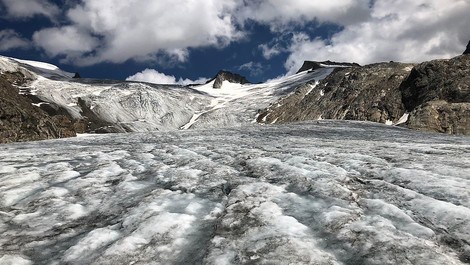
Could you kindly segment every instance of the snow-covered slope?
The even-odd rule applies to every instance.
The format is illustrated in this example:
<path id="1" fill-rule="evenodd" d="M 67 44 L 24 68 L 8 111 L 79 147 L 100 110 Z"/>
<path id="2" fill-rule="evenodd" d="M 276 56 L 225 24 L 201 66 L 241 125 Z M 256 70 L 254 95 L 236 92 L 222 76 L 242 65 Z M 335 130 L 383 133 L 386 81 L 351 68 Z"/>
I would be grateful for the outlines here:
<path id="1" fill-rule="evenodd" d="M 277 99 L 290 93 L 301 84 L 314 80 L 323 79 L 334 68 L 324 68 L 311 73 L 304 72 L 296 75 L 281 78 L 263 84 L 247 85 L 233 84 L 225 80 L 220 89 L 213 89 L 213 82 L 203 85 L 190 88 L 178 86 L 168 86 L 143 83 L 81 79 L 71 79 L 72 74 L 63 71 L 53 65 L 45 63 L 0 57 L 0 72 L 21 72 L 28 76 L 32 81 L 22 87 L 22 91 L 27 91 L 47 103 L 53 103 L 66 110 L 75 119 L 84 119 L 84 112 L 91 112 L 107 124 L 111 124 L 120 131 L 133 131 L 140 132 L 145 131 L 234 126 L 238 126 L 255 121 L 259 110 L 265 108 Z"/>
<path id="2" fill-rule="evenodd" d="M 27 73 L 32 81 L 22 86 L 22 91 L 27 91 L 47 103 L 53 103 L 66 110 L 73 119 L 84 119 L 84 111 L 90 112 L 104 122 L 112 125 L 120 131 L 143 131 L 176 129 L 187 123 L 195 111 L 210 103 L 210 99 L 185 87 L 175 86 L 154 85 L 145 83 L 139 83 L 103 80 L 83 79 L 73 79 L 65 72 L 51 65 L 38 62 L 14 60 L 2 57 L 0 61 L 0 71 L 17 72 Z M 29 65 L 27 69 L 24 64 Z"/>
<path id="3" fill-rule="evenodd" d="M 334 68 L 322 68 L 310 73 L 304 72 L 290 76 L 283 77 L 260 84 L 247 84 L 243 85 L 230 83 L 225 80 L 221 89 L 212 89 L 213 82 L 200 86 L 196 86 L 192 88 L 208 94 L 213 98 L 213 103 L 202 112 L 197 114 L 191 127 L 199 128 L 232 126 L 238 126 L 255 122 L 258 114 L 259 110 L 267 107 L 278 99 L 292 93 L 301 85 L 309 82 L 314 84 L 323 79 L 332 72 Z"/>
<path id="4" fill-rule="evenodd" d="M 0 264 L 318 264 L 467 264 L 470 256 L 470 138 L 425 134 L 404 129 L 365 122 L 321 121 L 310 123 L 269 126 L 254 125 L 240 128 L 180 131 L 176 132 L 119 134 L 6 145 L 0 145 Z"/>
<path id="5" fill-rule="evenodd" d="M 58 77 L 72 78 L 75 75 L 72 73 L 66 72 L 58 68 L 57 66 L 50 64 L 42 62 L 33 61 L 29 60 L 23 60 L 12 58 L 10 58 L 18 62 L 23 66 L 31 66 L 31 70 L 36 72 L 41 75 L 49 78 Z"/>

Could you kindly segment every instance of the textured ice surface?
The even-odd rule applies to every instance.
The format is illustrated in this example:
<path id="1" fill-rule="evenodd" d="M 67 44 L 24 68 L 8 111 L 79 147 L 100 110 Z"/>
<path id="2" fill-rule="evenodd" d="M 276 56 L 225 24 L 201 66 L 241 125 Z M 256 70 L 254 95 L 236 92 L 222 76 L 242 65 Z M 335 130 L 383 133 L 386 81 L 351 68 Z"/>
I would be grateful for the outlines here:
<path id="1" fill-rule="evenodd" d="M 145 133 L 98 135 L 69 139 L 0 145 L 0 264 L 462 264 L 470 262 L 470 138 L 421 133 L 383 125 L 361 122 L 319 121 L 306 123 L 277 126 L 258 126 L 224 129 L 179 131 L 168 133 Z"/>

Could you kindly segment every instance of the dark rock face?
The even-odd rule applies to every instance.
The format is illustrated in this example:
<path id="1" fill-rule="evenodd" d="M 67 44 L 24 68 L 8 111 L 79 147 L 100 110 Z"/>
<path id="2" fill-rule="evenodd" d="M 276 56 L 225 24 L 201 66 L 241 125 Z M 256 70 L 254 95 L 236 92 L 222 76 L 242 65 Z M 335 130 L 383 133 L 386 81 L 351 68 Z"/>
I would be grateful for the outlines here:
<path id="1" fill-rule="evenodd" d="M 257 122 L 272 123 L 278 123 L 305 120 L 328 119 L 365 120 L 383 123 L 387 121 L 394 123 L 405 113 L 409 113 L 408 120 L 405 125 L 413 129 L 446 133 L 470 135 L 470 56 L 462 55 L 449 60 L 436 60 L 420 64 L 416 66 L 391 62 L 350 68 L 337 68 L 325 79 L 316 86 L 312 83 L 303 85 L 293 94 L 274 104 L 269 108 L 260 112 Z"/>
<path id="2" fill-rule="evenodd" d="M 312 83 L 303 85 L 292 95 L 276 103 L 266 110 L 262 111 L 258 117 L 258 121 L 268 123 L 323 119 L 365 120 L 384 123 L 388 120 L 396 123 L 405 111 L 401 98 L 401 94 L 398 88 L 402 82 L 408 75 L 413 65 L 397 63 L 381 63 L 362 67 L 342 68 L 337 68 L 325 79 L 316 86 Z"/>
<path id="3" fill-rule="evenodd" d="M 65 129 L 66 123 L 71 121 L 64 116 L 50 117 L 43 111 L 39 107 L 33 106 L 31 100 L 18 94 L 18 89 L 14 87 L 2 77 L 0 77 L 0 143 L 4 143 L 24 141 L 50 139 L 71 136 L 75 136 L 75 132 Z"/>
<path id="4" fill-rule="evenodd" d="M 470 116 L 468 111 L 470 108 L 470 57 L 462 55 L 449 60 L 436 60 L 423 63 L 415 67 L 408 78 L 403 83 L 400 88 L 406 109 L 411 112 L 408 124 L 410 128 L 450 133 L 465 134 L 470 135 Z"/>
<path id="5" fill-rule="evenodd" d="M 410 128 L 423 131 L 428 131 L 445 133 L 450 134 L 459 134 L 470 135 L 470 103 L 450 103 L 443 100 L 437 100 L 433 101 L 430 101 L 418 107 L 410 113 L 410 118 L 406 125 Z"/>
<path id="6" fill-rule="evenodd" d="M 466 56 L 461 56 L 448 60 L 436 60 L 419 64 L 411 71 L 410 75 L 403 83 L 400 88 L 403 96 L 403 101 L 407 110 L 410 111 L 422 104 L 434 100 L 445 100 L 452 103 L 470 102 L 470 57 Z"/>
<path id="7" fill-rule="evenodd" d="M 469 43 L 467 45 L 466 49 L 463 54 L 465 55 L 466 54 L 470 54 L 470 40 Z"/>
<path id="8" fill-rule="evenodd" d="M 327 65 L 331 66 L 333 65 L 344 66 L 355 67 L 359 67 L 360 65 L 356 63 L 337 62 L 333 62 L 329 60 L 327 61 L 320 62 L 312 61 L 304 61 L 303 65 L 302 66 L 297 72 L 298 73 L 305 71 L 319 69 L 325 67 L 322 65 Z"/>
<path id="9" fill-rule="evenodd" d="M 246 78 L 238 74 L 233 73 L 226 71 L 218 71 L 220 72 L 216 75 L 215 80 L 213 87 L 213 88 L 217 88 L 217 89 L 222 87 L 223 81 L 228 81 L 232 83 L 236 83 L 243 84 L 250 83 Z M 209 82 L 212 81 L 211 79 Z"/>

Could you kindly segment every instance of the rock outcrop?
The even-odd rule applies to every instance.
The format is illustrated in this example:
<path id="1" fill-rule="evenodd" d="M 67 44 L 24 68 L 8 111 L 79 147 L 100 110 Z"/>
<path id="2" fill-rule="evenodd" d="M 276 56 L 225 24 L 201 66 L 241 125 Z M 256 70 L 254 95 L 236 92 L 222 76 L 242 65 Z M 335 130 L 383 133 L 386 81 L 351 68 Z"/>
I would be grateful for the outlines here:
<path id="1" fill-rule="evenodd" d="M 450 103 L 444 100 L 433 100 L 425 103 L 419 106 L 411 112 L 407 123 L 407 127 L 421 131 L 442 132 L 440 133 L 470 135 L 470 103 Z"/>
<path id="2" fill-rule="evenodd" d="M 314 61 L 304 61 L 303 65 L 302 66 L 297 72 L 298 73 L 305 71 L 314 70 L 321 68 L 323 68 L 326 66 L 333 66 L 352 67 L 359 67 L 360 65 L 356 63 L 336 62 L 334 62 L 329 60 L 327 61 L 320 62 Z"/>
<path id="3" fill-rule="evenodd" d="M 330 119 L 363 120 L 378 122 L 397 122 L 405 112 L 405 108 L 402 102 L 399 87 L 402 82 L 408 76 L 413 64 L 391 63 L 380 63 L 361 67 L 337 68 L 327 77 L 318 84 L 312 83 L 303 85 L 292 95 L 274 104 L 266 110 L 262 111 L 258 117 L 258 122 L 275 123 L 305 120 Z"/>
<path id="4" fill-rule="evenodd" d="M 74 131 L 69 131 L 67 127 L 69 120 L 63 116 L 51 117 L 39 108 L 33 105 L 31 100 L 26 97 L 19 95 L 19 90 L 11 85 L 4 77 L 0 77 L 0 143 L 49 139 L 58 138 L 76 135 Z M 13 74 L 8 76 L 14 76 Z"/>
<path id="5" fill-rule="evenodd" d="M 466 54 L 470 54 L 470 40 L 469 43 L 467 45 L 466 49 L 463 54 L 465 55 Z"/>
<path id="6" fill-rule="evenodd" d="M 209 81 L 210 82 L 213 80 L 215 80 L 213 87 L 214 88 L 218 89 L 222 87 L 223 81 L 228 81 L 232 83 L 236 83 L 243 84 L 250 83 L 246 78 L 238 74 L 229 72 L 227 71 L 219 71 L 215 78 Z"/>
<path id="7" fill-rule="evenodd" d="M 410 128 L 429 131 L 433 131 L 457 134 L 470 134 L 470 56 L 462 55 L 449 60 L 436 60 L 420 64 L 413 69 L 409 76 L 402 84 L 400 88 L 406 110 L 411 113 L 407 124 Z"/>
<path id="8" fill-rule="evenodd" d="M 470 56 L 462 55 L 449 60 L 435 60 L 415 65 L 390 62 L 350 68 L 337 68 L 326 78 L 318 84 L 309 83 L 299 87 L 295 93 L 271 105 L 268 109 L 260 111 L 257 122 L 270 123 L 279 123 L 305 120 L 328 119 L 363 120 L 393 124 L 405 122 L 400 118 L 408 112 L 408 119 L 404 125 L 412 129 L 445 133 L 470 135 Z"/>

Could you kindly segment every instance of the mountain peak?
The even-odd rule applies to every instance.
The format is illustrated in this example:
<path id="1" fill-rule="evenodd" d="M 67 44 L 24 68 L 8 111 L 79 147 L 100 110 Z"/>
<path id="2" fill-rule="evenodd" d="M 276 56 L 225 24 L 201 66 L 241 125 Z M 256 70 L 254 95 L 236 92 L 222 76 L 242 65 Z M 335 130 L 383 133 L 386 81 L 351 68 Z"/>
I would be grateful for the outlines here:
<path id="1" fill-rule="evenodd" d="M 470 54 L 470 40 L 469 43 L 467 45 L 466 49 L 463 54 Z"/>
<path id="2" fill-rule="evenodd" d="M 213 87 L 213 88 L 217 88 L 217 89 L 222 87 L 223 81 L 228 81 L 232 83 L 236 83 L 243 84 L 250 83 L 245 77 L 238 74 L 223 70 L 222 70 L 217 73 L 217 74 L 213 80 L 215 80 Z"/>
<path id="3" fill-rule="evenodd" d="M 304 61 L 303 65 L 302 66 L 297 72 L 298 73 L 309 70 L 314 70 L 326 67 L 336 67 L 334 66 L 341 67 L 359 67 L 360 65 L 356 63 L 337 62 L 333 62 L 333 61 L 328 60 L 320 62 L 316 61 Z"/>

